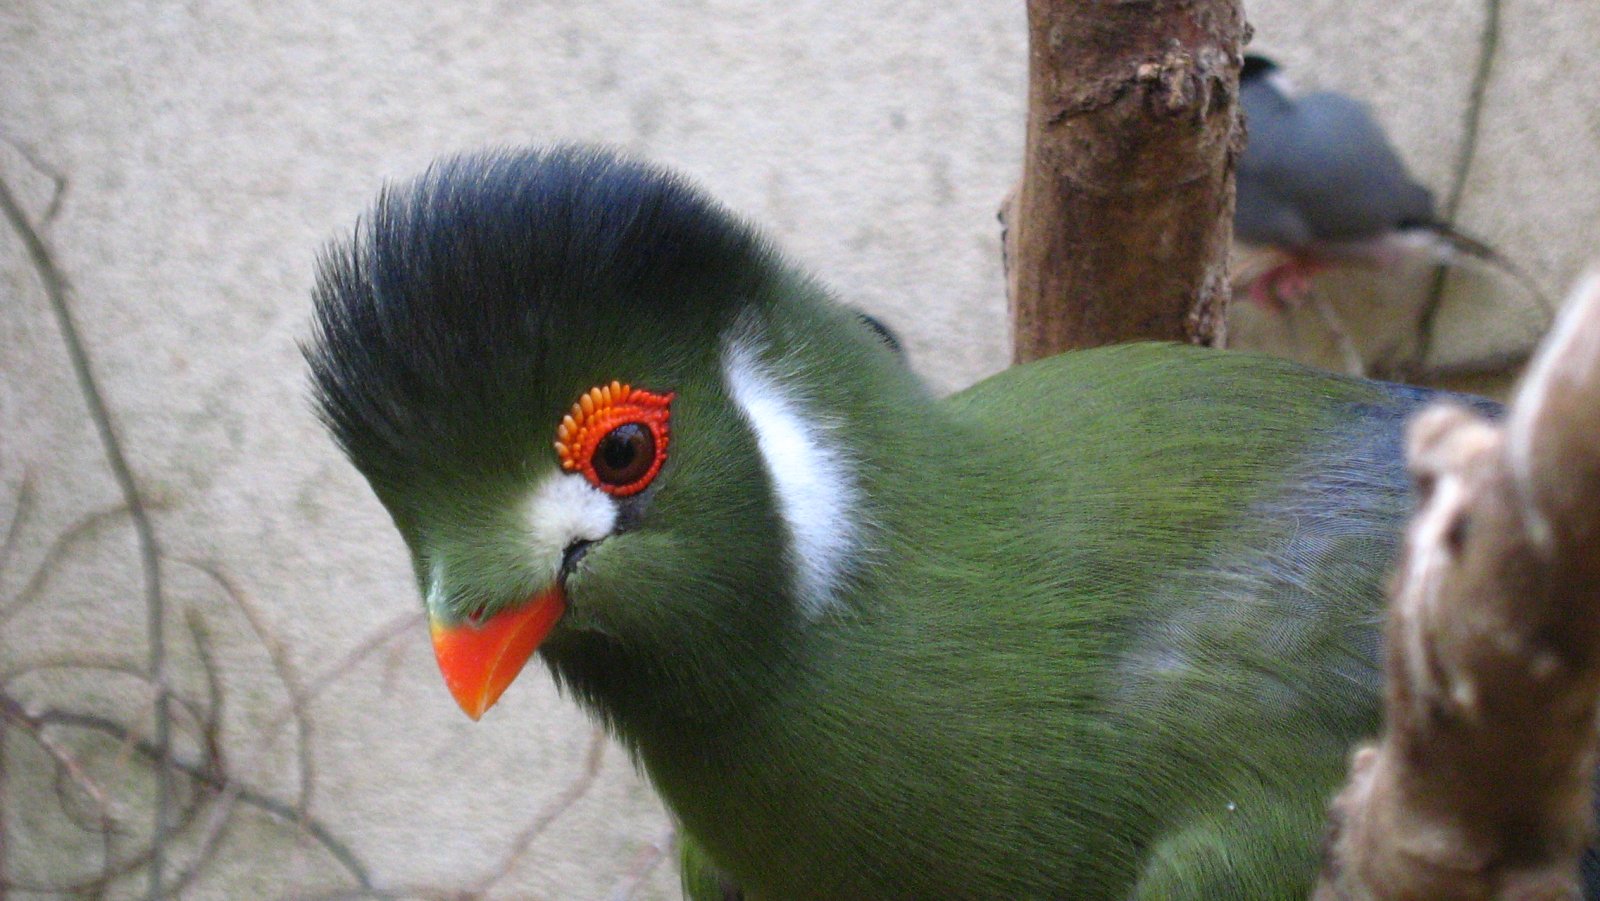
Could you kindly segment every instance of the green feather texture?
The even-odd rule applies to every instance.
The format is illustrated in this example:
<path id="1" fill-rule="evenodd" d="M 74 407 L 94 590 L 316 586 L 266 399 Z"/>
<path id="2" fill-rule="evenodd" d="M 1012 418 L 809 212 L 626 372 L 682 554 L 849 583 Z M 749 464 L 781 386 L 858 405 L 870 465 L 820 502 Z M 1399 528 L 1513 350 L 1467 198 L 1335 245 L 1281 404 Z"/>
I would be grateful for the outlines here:
<path id="1" fill-rule="evenodd" d="M 733 884 L 748 898 L 1300 898 L 1314 878 L 1325 804 L 1341 778 L 1350 743 L 1378 728 L 1376 653 L 1381 590 L 1408 503 L 1398 430 L 1424 392 L 1326 375 L 1262 357 L 1152 344 L 1079 352 L 1011 369 L 951 397 L 935 398 L 872 330 L 725 212 L 673 178 L 602 152 L 571 149 L 463 157 L 386 194 L 366 230 L 328 255 L 318 289 L 318 333 L 308 349 L 325 418 L 411 543 L 423 592 L 451 615 L 505 608 L 559 578 L 570 605 L 538 652 L 560 684 L 605 723 L 641 763 L 685 833 L 685 891 L 718 899 Z M 616 502 L 617 527 L 573 563 L 532 552 L 524 498 L 560 471 L 550 442 L 562 414 L 583 390 L 615 380 L 674 394 L 668 460 L 646 492 Z M 782 472 L 730 373 L 731 347 L 788 407 L 843 478 L 820 543 L 807 544 L 784 501 Z M 803 574 L 831 565 L 820 602 Z"/>

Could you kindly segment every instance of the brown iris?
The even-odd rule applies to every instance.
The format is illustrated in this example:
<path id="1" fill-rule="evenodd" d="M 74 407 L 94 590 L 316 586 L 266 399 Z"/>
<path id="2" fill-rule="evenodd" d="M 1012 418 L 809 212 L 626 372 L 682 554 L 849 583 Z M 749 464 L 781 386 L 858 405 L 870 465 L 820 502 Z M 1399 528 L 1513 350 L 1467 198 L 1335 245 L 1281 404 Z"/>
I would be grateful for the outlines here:
<path id="1" fill-rule="evenodd" d="M 615 427 L 600 440 L 590 461 L 595 473 L 602 482 L 615 486 L 624 486 L 638 480 L 649 468 L 655 457 L 655 442 L 650 430 L 642 423 L 630 422 Z"/>

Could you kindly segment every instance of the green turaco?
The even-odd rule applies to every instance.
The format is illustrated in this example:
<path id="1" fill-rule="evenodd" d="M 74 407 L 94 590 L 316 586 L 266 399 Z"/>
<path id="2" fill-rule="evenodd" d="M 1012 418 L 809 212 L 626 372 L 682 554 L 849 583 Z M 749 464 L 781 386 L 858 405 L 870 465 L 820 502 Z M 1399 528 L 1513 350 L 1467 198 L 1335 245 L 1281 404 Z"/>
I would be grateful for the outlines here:
<path id="1" fill-rule="evenodd" d="M 1378 728 L 1376 652 L 1382 586 L 1408 502 L 1399 436 L 1403 418 L 1428 398 L 1419 390 L 1325 375 L 1266 358 L 1151 343 L 1074 353 L 1008 370 L 946 399 L 933 396 L 875 330 L 784 259 L 750 227 L 676 177 L 600 150 L 561 148 L 460 156 L 382 194 L 370 216 L 322 259 L 309 359 L 321 414 L 408 544 L 446 686 L 471 717 L 481 716 L 536 652 L 558 682 L 636 757 L 680 825 L 690 895 L 760 898 L 1304 898 L 1316 871 L 1325 804 L 1342 777 L 1350 744 Z"/>

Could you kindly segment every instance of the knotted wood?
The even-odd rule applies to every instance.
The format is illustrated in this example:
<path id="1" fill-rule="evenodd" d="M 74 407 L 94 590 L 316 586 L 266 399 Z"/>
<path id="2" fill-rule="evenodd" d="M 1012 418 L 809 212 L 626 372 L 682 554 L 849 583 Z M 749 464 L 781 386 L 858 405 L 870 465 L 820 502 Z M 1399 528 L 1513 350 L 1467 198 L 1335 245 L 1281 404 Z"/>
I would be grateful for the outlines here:
<path id="1" fill-rule="evenodd" d="M 1237 101 L 1239 55 L 1246 28 L 1238 0 L 1029 0 L 1029 93 L 1024 173 L 1019 187 L 1003 210 L 1015 362 L 1024 362 L 1074 348 L 1151 338 L 1219 344 L 1228 297 L 1227 258 L 1232 229 L 1234 163 L 1243 143 Z"/>

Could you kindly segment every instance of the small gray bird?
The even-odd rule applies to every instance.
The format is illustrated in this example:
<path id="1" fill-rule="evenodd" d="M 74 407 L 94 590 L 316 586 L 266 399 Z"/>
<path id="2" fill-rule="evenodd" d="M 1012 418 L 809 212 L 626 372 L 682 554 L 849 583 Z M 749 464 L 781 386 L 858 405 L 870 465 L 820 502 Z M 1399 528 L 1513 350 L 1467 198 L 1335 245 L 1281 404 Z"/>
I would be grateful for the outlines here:
<path id="1" fill-rule="evenodd" d="M 1241 74 L 1240 98 L 1246 117 L 1248 141 L 1237 168 L 1236 238 L 1244 244 L 1271 247 L 1288 259 L 1251 282 L 1249 297 L 1271 310 L 1307 292 L 1309 277 L 1336 264 L 1390 265 L 1420 251 L 1447 258 L 1460 253 L 1506 267 L 1494 250 L 1437 219 L 1432 191 L 1415 181 L 1364 103 L 1331 90 L 1295 95 L 1277 64 L 1262 55 L 1246 55 Z"/>
<path id="2" fill-rule="evenodd" d="M 1447 264 L 1475 258 L 1510 276 L 1548 310 L 1549 304 L 1519 268 L 1484 243 L 1439 220 L 1431 191 L 1413 178 L 1366 105 L 1350 96 L 1330 91 L 1296 94 L 1276 63 L 1260 55 L 1246 55 L 1241 72 L 1240 96 L 1249 136 L 1237 167 L 1235 237 L 1246 249 L 1256 251 L 1238 267 L 1246 296 L 1265 310 L 1278 313 L 1310 294 L 1312 276 L 1335 266 L 1390 267 L 1421 255 Z M 1339 341 L 1351 371 L 1361 373 L 1364 367 L 1340 320 L 1324 301 L 1313 305 Z"/>
<path id="3" fill-rule="evenodd" d="M 1408 230 L 1436 231 L 1433 195 L 1414 180 L 1365 105 L 1348 95 L 1326 91 L 1295 95 L 1276 63 L 1262 56 L 1247 54 L 1241 74 L 1240 99 L 1246 115 L 1248 142 L 1238 164 L 1235 236 L 1244 244 L 1269 246 L 1288 258 L 1249 283 L 1249 298 L 1273 310 L 1308 292 L 1310 276 L 1338 263 L 1388 264 L 1401 257 L 1398 239 Z"/>

